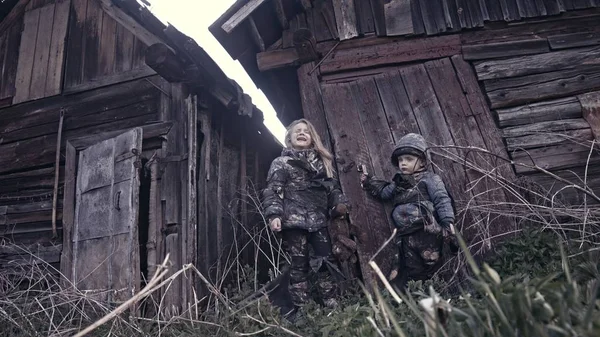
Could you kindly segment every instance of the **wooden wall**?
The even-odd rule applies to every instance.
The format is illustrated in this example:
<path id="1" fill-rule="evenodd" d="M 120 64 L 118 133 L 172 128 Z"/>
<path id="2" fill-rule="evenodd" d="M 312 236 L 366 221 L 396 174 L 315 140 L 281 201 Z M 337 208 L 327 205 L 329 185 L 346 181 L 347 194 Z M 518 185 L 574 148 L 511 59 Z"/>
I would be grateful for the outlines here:
<path id="1" fill-rule="evenodd" d="M 64 180 L 64 146 L 66 142 L 107 132 L 125 129 L 158 121 L 159 115 L 160 91 L 146 79 L 85 92 L 69 96 L 56 96 L 26 103 L 11 107 L 0 109 L 0 178 L 0 235 L 2 240 L 28 246 L 54 247 L 53 254 L 46 254 L 50 263 L 58 263 L 62 240 L 62 236 L 52 241 L 51 221 L 57 137 L 61 110 L 65 115 L 63 126 L 61 160 L 59 183 L 58 231 L 60 236 L 62 227 L 62 192 Z M 145 147 L 156 147 L 157 142 L 152 139 L 145 139 Z"/>
<path id="2" fill-rule="evenodd" d="M 127 29 L 118 23 L 103 10 L 98 0 L 71 0 L 71 15 L 69 27 L 69 42 L 67 50 L 67 64 L 65 74 L 65 92 L 77 91 L 128 80 L 149 75 L 154 72 L 144 63 L 144 54 L 146 46 Z"/>
<path id="3" fill-rule="evenodd" d="M 19 51 L 23 21 L 22 16 L 6 30 L 0 33 L 0 107 L 12 104 L 12 98 L 15 94 L 15 84 Z"/>
<path id="4" fill-rule="evenodd" d="M 597 96 L 600 89 L 600 40 L 592 38 L 600 33 L 600 15 L 590 17 L 534 24 L 529 27 L 511 28 L 495 31 L 467 34 L 463 35 L 463 56 L 472 63 L 495 116 L 512 159 L 519 163 L 535 164 L 577 184 L 587 183 L 592 190 L 600 187 L 600 178 L 595 168 L 600 161 L 600 153 L 592 148 L 593 132 L 589 122 L 584 119 L 584 108 L 590 95 Z M 566 186 L 529 166 L 515 165 L 515 169 L 518 174 L 529 176 L 553 193 Z M 584 195 L 572 189 L 561 190 L 562 199 L 576 205 L 584 203 Z"/>

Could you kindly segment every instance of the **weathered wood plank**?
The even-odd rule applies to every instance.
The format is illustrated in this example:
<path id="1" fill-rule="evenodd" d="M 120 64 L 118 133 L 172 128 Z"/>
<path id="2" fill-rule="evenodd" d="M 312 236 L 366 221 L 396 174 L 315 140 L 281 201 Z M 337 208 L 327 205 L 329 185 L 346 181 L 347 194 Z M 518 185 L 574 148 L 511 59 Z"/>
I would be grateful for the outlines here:
<path id="1" fill-rule="evenodd" d="M 581 104 L 583 117 L 590 126 L 593 132 L 594 137 L 598 141 L 600 141 L 600 91 L 593 92 L 584 94 L 577 97 Z"/>
<path id="2" fill-rule="evenodd" d="M 9 29 L 8 31 L 0 33 L 0 100 L 10 96 L 5 94 L 6 89 L 4 89 L 5 84 L 3 79 L 4 77 L 4 72 L 8 70 L 5 69 L 5 65 L 7 57 L 6 54 L 10 53 L 8 47 L 8 38 L 9 40 L 11 30 Z"/>
<path id="3" fill-rule="evenodd" d="M 386 36 L 405 35 L 414 33 L 413 23 L 412 19 L 411 2 L 410 0 L 391 0 L 393 1 L 386 2 L 384 6 L 385 18 L 386 32 Z"/>
<path id="4" fill-rule="evenodd" d="M 99 58 L 98 72 L 99 76 L 111 75 L 115 72 L 116 46 L 116 27 L 118 23 L 108 15 L 102 15 L 102 29 L 100 39 L 100 45 L 98 58 Z"/>
<path id="5" fill-rule="evenodd" d="M 494 121 L 487 102 L 481 90 L 475 74 L 470 64 L 459 55 L 452 57 L 452 62 L 456 71 L 457 76 L 462 87 L 470 107 L 481 130 L 485 130 L 486 137 L 484 137 L 488 150 L 494 154 L 504 158 L 508 156 L 506 149 L 501 137 L 501 134 Z M 498 162 L 497 169 L 501 175 L 509 179 L 514 177 L 514 173 L 511 168 L 503 163 Z"/>
<path id="6" fill-rule="evenodd" d="M 580 33 L 576 33 L 559 35 L 549 36 L 548 41 L 552 49 L 563 49 L 580 47 L 600 44 L 600 32 L 584 32 Z"/>
<path id="7" fill-rule="evenodd" d="M 314 61 L 300 66 L 297 72 L 301 100 L 304 117 L 311 121 L 315 127 L 317 132 L 321 137 L 322 142 L 327 149 L 331 151 L 333 150 L 332 145 L 330 140 L 330 136 L 324 109 L 318 76 L 318 72 L 314 72 L 310 75 L 309 72 L 314 66 Z"/>
<path id="8" fill-rule="evenodd" d="M 588 159 L 590 152 L 590 147 L 584 145 L 573 143 L 569 143 L 533 149 L 526 151 L 516 151 L 512 153 L 513 162 L 529 165 L 535 164 L 540 167 L 547 170 L 556 170 L 585 165 Z M 534 169 L 518 165 L 514 165 L 517 174 L 538 172 Z M 593 150 L 589 162 L 591 166 L 600 163 L 600 156 L 597 150 Z"/>
<path id="9" fill-rule="evenodd" d="M 66 88 L 63 92 L 63 94 L 72 94 L 76 93 L 90 90 L 102 87 L 119 83 L 126 82 L 155 75 L 156 73 L 154 70 L 148 67 L 144 67 L 142 68 L 134 69 L 130 71 L 122 73 L 117 73 L 113 75 L 107 76 L 102 77 L 98 79 L 86 82 Z"/>
<path id="10" fill-rule="evenodd" d="M 275 9 L 276 14 L 282 29 L 284 30 L 288 28 L 289 27 L 289 23 L 287 19 L 287 15 L 286 15 L 284 6 L 283 5 L 282 0 L 273 0 L 272 2 Z"/>
<path id="11" fill-rule="evenodd" d="M 321 12 L 324 19 L 326 25 L 333 39 L 339 39 L 339 34 L 337 26 L 335 12 L 332 1 L 324 1 L 321 8 Z"/>
<path id="12" fill-rule="evenodd" d="M 46 82 L 46 86 L 44 96 L 46 97 L 61 94 L 65 52 L 65 47 L 66 37 L 69 19 L 70 7 L 71 0 L 56 1 L 54 16 L 54 21 L 52 29 L 52 34 L 49 55 L 48 66 L 48 70 Z"/>
<path id="13" fill-rule="evenodd" d="M 403 136 L 408 133 L 420 133 L 403 81 L 400 74 L 397 70 L 384 73 L 385 74 L 374 77 L 383 106 L 387 117 L 388 125 L 392 135 L 394 144 Z"/>
<path id="14" fill-rule="evenodd" d="M 9 268 L 18 265 L 26 265 L 35 263 L 41 260 L 49 264 L 59 263 L 60 255 L 63 248 L 62 245 L 43 246 L 39 244 L 35 244 L 33 245 L 14 246 L 12 245 L 0 246 L 0 267 L 5 268 Z"/>
<path id="15" fill-rule="evenodd" d="M 565 119 L 577 118 L 582 116 L 582 109 L 579 100 L 575 97 L 569 97 L 567 98 L 541 102 L 512 108 L 496 110 L 500 127 L 514 126 L 526 124 Z"/>
<path id="16" fill-rule="evenodd" d="M 15 95 L 13 99 L 13 104 L 23 102 L 29 99 L 30 95 L 30 88 L 35 57 L 35 51 L 40 14 L 40 8 L 32 11 L 25 13 L 24 22 L 24 28 L 21 39 L 21 44 L 19 54 L 19 58 L 15 85 L 16 89 Z"/>
<path id="17" fill-rule="evenodd" d="M 334 51 L 331 56 L 322 63 L 321 68 L 321 73 L 329 73 L 351 69 L 355 69 L 421 60 L 437 58 L 454 55 L 460 53 L 460 38 L 455 35 L 444 36 L 421 39 L 401 40 L 392 43 L 375 45 L 356 48 L 342 49 Z"/>
<path id="18" fill-rule="evenodd" d="M 479 80 L 486 80 L 510 77 L 514 77 L 560 70 L 574 69 L 576 67 L 582 65 L 600 65 L 600 45 L 596 47 L 566 50 L 540 54 L 509 58 L 505 59 L 474 62 L 475 69 Z"/>
<path id="19" fill-rule="evenodd" d="M 266 50 L 264 41 L 259 31 L 253 18 L 251 16 L 247 21 L 254 44 L 258 47 L 258 49 L 262 52 Z"/>
<path id="20" fill-rule="evenodd" d="M 82 84 L 86 84 L 99 77 L 98 69 L 99 63 L 100 44 L 104 11 L 100 8 L 100 4 L 96 1 L 92 0 L 88 0 L 88 5 L 86 14 L 85 31 L 84 29 L 85 39 L 85 51 L 83 54 L 83 73 Z"/>
<path id="21" fill-rule="evenodd" d="M 71 17 L 69 21 L 69 27 L 68 31 L 69 41 L 66 52 L 67 56 L 65 75 L 64 87 L 68 88 L 82 83 L 83 77 L 83 56 L 85 52 L 86 39 L 85 34 L 86 17 L 88 0 L 79 0 L 71 2 Z"/>
<path id="22" fill-rule="evenodd" d="M 343 0 L 332 0 L 334 8 L 335 17 L 340 40 L 346 40 L 358 36 L 357 23 L 356 13 L 354 3 L 353 1 Z"/>
<path id="23" fill-rule="evenodd" d="M 364 2 L 369 2 L 373 16 L 374 22 L 374 28 L 377 36 L 386 36 L 387 32 L 385 12 L 385 1 L 381 0 L 371 0 L 367 1 L 361 1 Z"/>
<path id="24" fill-rule="evenodd" d="M 441 3 L 438 3 L 438 0 L 414 0 L 420 2 L 420 8 L 421 10 L 423 23 L 427 34 L 430 35 L 438 34 L 446 30 L 445 19 L 443 15 Z"/>
<path id="25" fill-rule="evenodd" d="M 50 55 L 51 39 L 52 35 L 54 18 L 55 4 L 51 4 L 40 8 L 40 13 L 37 37 L 35 49 L 34 62 L 33 66 L 29 97 L 31 99 L 38 99 L 44 97 L 46 88 L 46 84 L 48 69 L 48 63 Z"/>
<path id="26" fill-rule="evenodd" d="M 263 4 L 267 0 L 252 0 L 247 3 L 229 18 L 226 22 L 222 24 L 221 28 L 227 33 L 229 34 L 253 13 L 259 6 Z"/>
<path id="27" fill-rule="evenodd" d="M 361 36 L 370 33 L 376 32 L 374 14 L 373 10 L 372 10 L 370 1 L 354 0 L 357 17 L 358 30 Z"/>
<path id="28" fill-rule="evenodd" d="M 586 66 L 584 65 L 573 69 L 519 77 L 484 81 L 484 85 L 493 108 L 512 106 L 538 101 L 572 95 L 600 88 L 600 66 Z"/>
<path id="29" fill-rule="evenodd" d="M 509 137 L 505 139 L 508 151 L 523 149 L 529 149 L 542 147 L 566 143 L 572 142 L 591 141 L 594 137 L 591 130 L 588 125 L 588 128 L 571 130 L 542 131 L 537 133 L 533 133 L 518 137 Z"/>
<path id="30" fill-rule="evenodd" d="M 149 46 L 156 43 L 165 43 L 155 35 L 149 32 L 146 28 L 141 25 L 132 17 L 128 15 L 124 12 L 118 7 L 113 4 L 111 0 L 101 0 L 101 5 L 105 13 L 115 20 L 115 21 L 123 26 L 133 34 L 137 39 L 141 41 L 144 45 Z"/>
<path id="31" fill-rule="evenodd" d="M 502 132 L 504 137 L 517 137 L 534 134 L 548 132 L 556 132 L 572 130 L 589 128 L 589 124 L 582 117 L 573 119 L 550 121 L 536 123 L 519 126 L 503 128 Z"/>
<path id="32" fill-rule="evenodd" d="M 10 103 L 12 104 L 12 98 L 15 94 L 15 85 L 16 81 L 19 58 L 21 39 L 22 34 L 21 34 L 23 22 L 22 16 L 19 21 L 15 22 L 13 26 L 3 32 L 6 39 L 3 48 L 4 56 L 0 61 L 3 65 L 3 70 L 0 79 L 0 99 L 4 99 L 9 98 Z"/>
<path id="33" fill-rule="evenodd" d="M 64 248 L 61 255 L 61 265 L 60 269 L 65 278 L 63 281 L 71 280 L 72 276 L 72 240 L 75 211 L 75 204 L 77 169 L 77 152 L 74 146 L 67 142 L 65 156 L 66 156 L 65 165 L 65 180 L 63 194 L 63 217 L 62 221 L 63 229 L 63 244 Z"/>
<path id="34" fill-rule="evenodd" d="M 504 42 L 484 44 L 474 45 L 463 45 L 462 50 L 463 56 L 465 60 L 477 60 L 504 57 L 526 55 L 544 53 L 550 51 L 547 40 L 545 39 L 532 39 L 528 40 L 524 40 L 511 42 Z"/>
<path id="35" fill-rule="evenodd" d="M 374 273 L 366 267 L 373 254 L 386 238 L 390 231 L 382 205 L 374 200 L 368 197 L 357 182 L 359 177 L 356 167 L 361 164 L 371 166 L 369 153 L 360 122 L 356 105 L 352 103 L 355 99 L 351 84 L 347 83 L 323 84 L 322 88 L 325 110 L 335 148 L 336 160 L 340 182 L 344 192 L 348 197 L 353 210 L 350 215 L 352 225 L 351 230 L 357 238 L 359 260 L 362 267 L 361 270 L 364 282 L 369 285 L 377 279 Z M 384 273 L 388 273 L 391 266 L 389 257 L 380 255 L 376 260 Z"/>

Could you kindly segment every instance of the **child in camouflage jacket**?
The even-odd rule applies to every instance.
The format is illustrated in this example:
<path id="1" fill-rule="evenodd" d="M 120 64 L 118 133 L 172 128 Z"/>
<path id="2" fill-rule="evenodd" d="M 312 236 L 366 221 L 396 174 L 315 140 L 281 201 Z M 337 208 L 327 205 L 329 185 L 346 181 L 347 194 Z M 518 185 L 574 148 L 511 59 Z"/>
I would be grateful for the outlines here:
<path id="1" fill-rule="evenodd" d="M 380 200 L 393 200 L 394 207 L 391 215 L 394 224 L 397 229 L 397 243 L 399 247 L 399 260 L 390 277 L 402 290 L 409 280 L 424 280 L 432 277 L 435 272 L 440 268 L 443 261 L 441 257 L 444 238 L 454 235 L 454 222 L 455 218 L 452 201 L 441 178 L 434 173 L 428 170 L 428 164 L 427 147 L 424 139 L 421 135 L 410 133 L 400 139 L 391 157 L 392 164 L 400 169 L 391 182 L 375 179 L 363 173 L 361 180 L 363 188 L 372 196 Z"/>
<path id="2" fill-rule="evenodd" d="M 333 157 L 323 145 L 312 124 L 304 119 L 293 122 L 288 128 L 285 140 L 286 146 L 281 155 L 272 162 L 267 179 L 267 187 L 263 193 L 263 206 L 266 217 L 272 230 L 277 232 L 281 231 L 285 248 L 291 258 L 289 291 L 296 310 L 307 302 L 309 296 L 308 277 L 310 268 L 318 274 L 317 288 L 324 303 L 327 307 L 336 307 L 336 287 L 331 274 L 336 262 L 332 254 L 331 240 L 327 228 L 330 217 L 345 216 L 348 210 L 347 201 L 342 193 L 333 168 Z M 314 258 L 309 258 L 309 245 L 313 248 Z"/>

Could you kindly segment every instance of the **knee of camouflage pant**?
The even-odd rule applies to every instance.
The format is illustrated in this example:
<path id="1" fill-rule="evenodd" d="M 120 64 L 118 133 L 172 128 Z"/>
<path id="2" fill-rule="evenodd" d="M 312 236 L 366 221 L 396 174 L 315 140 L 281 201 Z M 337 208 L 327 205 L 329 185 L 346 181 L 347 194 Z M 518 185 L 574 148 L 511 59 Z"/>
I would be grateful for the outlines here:
<path id="1" fill-rule="evenodd" d="M 301 306 L 305 304 L 308 300 L 309 295 L 308 290 L 308 281 L 304 281 L 302 282 L 294 283 L 290 283 L 288 288 L 289 290 L 292 301 L 296 306 Z"/>

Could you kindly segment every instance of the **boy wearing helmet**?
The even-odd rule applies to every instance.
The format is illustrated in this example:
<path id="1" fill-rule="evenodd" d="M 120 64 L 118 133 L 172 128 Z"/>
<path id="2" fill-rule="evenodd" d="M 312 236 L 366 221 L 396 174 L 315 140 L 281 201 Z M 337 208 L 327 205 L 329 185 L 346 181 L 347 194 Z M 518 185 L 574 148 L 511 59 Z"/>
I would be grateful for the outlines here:
<path id="1" fill-rule="evenodd" d="M 400 139 L 391 157 L 392 164 L 400 170 L 393 178 L 391 182 L 375 179 L 363 173 L 361 177 L 362 186 L 370 195 L 380 200 L 393 200 L 394 208 L 391 215 L 394 224 L 397 229 L 397 243 L 399 247 L 399 265 L 395 266 L 390 279 L 396 279 L 398 269 L 401 274 L 395 282 L 402 290 L 409 280 L 424 280 L 432 277 L 435 272 L 440 268 L 443 261 L 441 256 L 444 238 L 454 234 L 454 222 L 455 218 L 452 201 L 441 178 L 436 174 L 428 170 L 428 159 L 426 142 L 421 135 L 410 133 Z"/>

